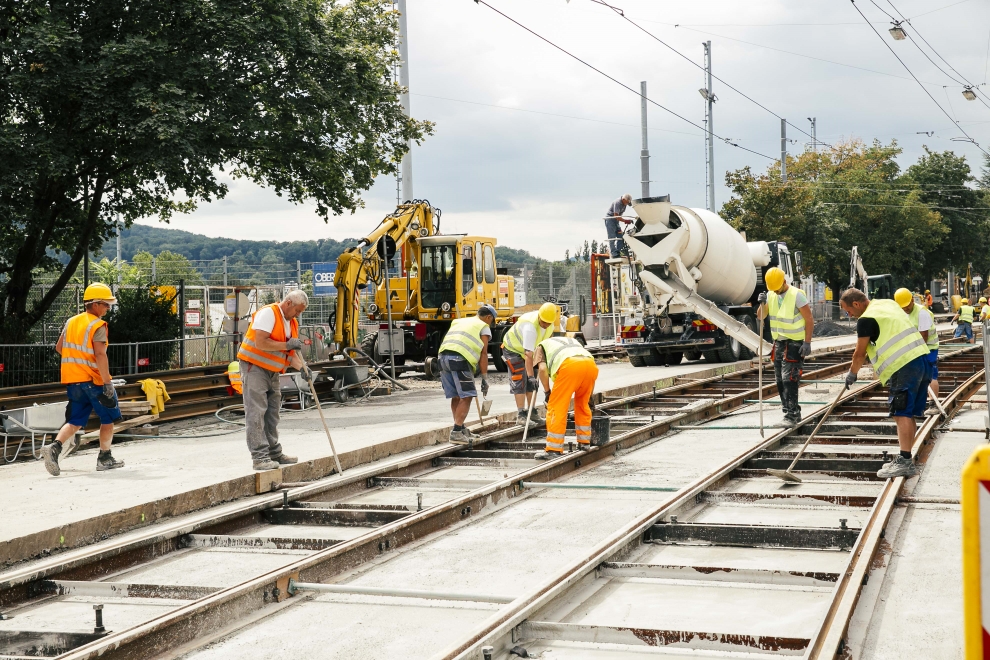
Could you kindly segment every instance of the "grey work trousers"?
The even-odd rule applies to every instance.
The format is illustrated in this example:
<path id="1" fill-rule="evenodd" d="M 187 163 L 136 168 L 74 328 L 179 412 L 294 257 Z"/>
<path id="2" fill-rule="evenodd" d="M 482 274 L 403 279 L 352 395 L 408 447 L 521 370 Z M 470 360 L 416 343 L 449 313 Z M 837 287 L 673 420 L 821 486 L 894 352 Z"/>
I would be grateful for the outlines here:
<path id="1" fill-rule="evenodd" d="M 774 344 L 773 362 L 776 382 L 785 418 L 797 421 L 801 419 L 801 410 L 798 402 L 800 381 L 802 373 L 804 358 L 797 352 L 804 341 L 798 341 L 783 339 L 778 339 Z"/>
<path id="2" fill-rule="evenodd" d="M 619 221 L 613 217 L 605 217 L 605 223 L 608 240 L 608 246 L 611 259 L 628 253 L 624 240 L 622 231 L 619 226 Z"/>
<path id="3" fill-rule="evenodd" d="M 267 460 L 278 456 L 283 452 L 278 439 L 278 425 L 280 418 L 281 395 L 279 373 L 271 371 L 242 360 L 239 363 L 242 383 L 247 445 L 253 460 Z"/>

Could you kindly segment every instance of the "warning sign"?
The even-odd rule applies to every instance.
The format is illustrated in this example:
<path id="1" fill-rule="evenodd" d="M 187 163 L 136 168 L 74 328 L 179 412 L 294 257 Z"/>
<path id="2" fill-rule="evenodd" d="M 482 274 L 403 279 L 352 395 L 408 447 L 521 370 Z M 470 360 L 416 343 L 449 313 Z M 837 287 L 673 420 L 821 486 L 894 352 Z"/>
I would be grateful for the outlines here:
<path id="1" fill-rule="evenodd" d="M 201 317 L 201 312 L 197 310 L 187 310 L 185 313 L 185 327 L 189 328 L 194 327 L 200 327 L 202 324 Z"/>
<path id="2" fill-rule="evenodd" d="M 990 447 L 985 446 L 976 450 L 964 466 L 962 474 L 963 563 L 964 617 L 965 625 L 965 657 L 969 660 L 990 658 Z"/>

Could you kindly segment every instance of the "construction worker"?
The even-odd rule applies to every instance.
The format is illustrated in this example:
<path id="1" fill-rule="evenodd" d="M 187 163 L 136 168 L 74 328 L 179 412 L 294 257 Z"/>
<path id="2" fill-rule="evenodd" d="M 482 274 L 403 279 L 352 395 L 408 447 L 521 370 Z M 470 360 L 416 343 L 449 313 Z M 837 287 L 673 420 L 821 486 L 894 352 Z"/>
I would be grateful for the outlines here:
<path id="1" fill-rule="evenodd" d="M 616 258 L 626 252 L 623 236 L 623 231 L 619 228 L 619 223 L 630 224 L 631 220 L 622 217 L 626 209 L 633 199 L 630 194 L 624 194 L 617 200 L 611 204 L 604 219 L 607 233 L 610 258 Z"/>
<path id="2" fill-rule="evenodd" d="M 933 304 L 933 298 L 930 290 L 926 289 L 924 298 L 925 300 L 925 306 L 930 310 Z"/>
<path id="3" fill-rule="evenodd" d="M 575 432 L 579 448 L 585 450 L 590 449 L 592 413 L 590 403 L 598 373 L 598 369 L 593 357 L 576 339 L 564 337 L 549 337 L 538 345 L 533 358 L 539 370 L 539 378 L 544 388 L 547 404 L 547 438 L 545 450 L 534 455 L 538 459 L 554 458 L 563 454 L 569 407 L 573 395 L 574 401 L 574 414 Z"/>
<path id="4" fill-rule="evenodd" d="M 990 304 L 987 304 L 987 298 L 981 297 L 979 302 L 983 303 L 980 313 L 979 319 L 981 322 L 990 316 Z"/>
<path id="5" fill-rule="evenodd" d="M 933 313 L 928 309 L 919 304 L 915 303 L 914 298 L 906 288 L 901 288 L 895 292 L 894 299 L 907 315 L 924 339 L 929 350 L 929 361 L 931 369 L 931 392 L 934 396 L 938 396 L 938 371 L 937 362 L 939 346 L 939 341 Z M 937 407 L 934 401 L 929 401 L 926 413 L 931 414 L 937 411 Z"/>
<path id="6" fill-rule="evenodd" d="M 243 394 L 243 389 L 240 374 L 240 364 L 238 360 L 234 360 L 228 364 L 227 373 L 230 384 L 230 389 L 239 394 Z"/>
<path id="7" fill-rule="evenodd" d="M 441 372 L 441 382 L 446 398 L 450 399 L 454 425 L 449 437 L 450 442 L 456 444 L 467 444 L 477 439 L 464 425 L 473 400 L 477 395 L 474 377 L 475 372 L 480 373 L 482 394 L 487 397 L 489 386 L 486 376 L 488 368 L 488 345 L 492 335 L 492 327 L 496 318 L 496 310 L 489 305 L 483 305 L 478 311 L 477 316 L 457 319 L 453 321 L 439 348 L 439 360 Z"/>
<path id="8" fill-rule="evenodd" d="M 65 443 L 87 424 L 90 414 L 95 412 L 100 419 L 99 446 L 96 469 L 102 471 L 123 467 L 125 462 L 116 460 L 111 453 L 114 423 L 121 418 L 117 397 L 111 378 L 107 353 L 108 338 L 107 325 L 102 319 L 117 301 L 110 288 L 103 283 L 94 283 L 85 289 L 83 298 L 85 311 L 68 320 L 55 346 L 55 350 L 60 356 L 61 382 L 66 385 L 69 403 L 66 420 L 53 441 L 44 451 L 45 467 L 54 477 L 60 474 L 59 457 Z"/>
<path id="9" fill-rule="evenodd" d="M 954 333 L 954 339 L 965 335 L 971 344 L 975 344 L 975 339 L 972 327 L 972 323 L 974 318 L 975 310 L 969 303 L 968 297 L 961 300 L 961 305 L 956 315 L 952 318 L 951 323 L 958 323 Z"/>
<path id="10" fill-rule="evenodd" d="M 539 309 L 522 315 L 504 336 L 502 343 L 502 356 L 508 367 L 510 374 L 510 392 L 514 395 L 517 407 L 517 422 L 525 424 L 528 409 L 538 385 L 534 372 L 533 354 L 537 346 L 553 334 L 558 308 L 552 303 L 546 302 Z"/>
<path id="11" fill-rule="evenodd" d="M 889 389 L 888 400 L 889 414 L 896 422 L 900 454 L 884 466 L 876 473 L 879 478 L 908 477 L 918 474 L 911 455 L 917 429 L 915 417 L 924 415 L 927 401 L 927 392 L 931 377 L 930 352 L 925 340 L 896 301 L 880 299 L 870 301 L 862 291 L 852 288 L 845 290 L 840 298 L 840 309 L 859 320 L 857 324 L 858 342 L 845 381 L 848 388 L 855 383 L 866 356 L 871 360 L 876 377 Z"/>
<path id="12" fill-rule="evenodd" d="M 280 376 L 290 365 L 300 371 L 309 380 L 311 376 L 299 353 L 305 344 L 298 338 L 298 318 L 308 305 L 308 298 L 302 290 L 294 290 L 287 294 L 282 302 L 268 305 L 255 312 L 237 354 L 243 397 L 247 445 L 252 457 L 254 470 L 273 470 L 282 465 L 296 463 L 298 458 L 284 454 L 278 439 L 278 427 L 281 404 Z"/>
<path id="13" fill-rule="evenodd" d="M 768 319 L 774 344 L 772 358 L 777 386 L 784 414 L 783 423 L 785 427 L 793 427 L 801 422 L 801 409 L 797 401 L 804 360 L 810 354 L 814 323 L 806 294 L 799 288 L 790 286 L 786 281 L 785 273 L 780 268 L 774 267 L 767 270 L 764 280 L 768 290 L 757 298 L 761 304 L 758 314 Z"/>

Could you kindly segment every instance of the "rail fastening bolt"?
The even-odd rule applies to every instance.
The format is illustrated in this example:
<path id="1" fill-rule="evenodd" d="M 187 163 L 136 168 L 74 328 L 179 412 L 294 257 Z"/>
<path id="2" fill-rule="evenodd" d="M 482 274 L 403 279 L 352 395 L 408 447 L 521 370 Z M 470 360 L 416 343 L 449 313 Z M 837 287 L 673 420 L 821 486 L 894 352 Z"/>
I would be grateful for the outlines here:
<path id="1" fill-rule="evenodd" d="M 482 647 L 482 651 L 484 660 L 492 660 L 493 654 L 493 646 L 486 646 Z"/>
<path id="2" fill-rule="evenodd" d="M 95 621 L 94 634 L 102 634 L 106 632 L 103 622 L 103 612 L 104 604 L 98 604 L 93 606 L 95 613 Z"/>
<path id="3" fill-rule="evenodd" d="M 840 527 L 843 531 L 844 530 L 848 529 L 847 524 L 847 520 L 849 520 L 845 518 L 841 518 L 839 521 L 840 523 Z"/>
<path id="4" fill-rule="evenodd" d="M 423 509 L 423 504 L 422 506 L 423 498 L 423 494 L 421 493 L 417 493 L 417 511 L 422 511 Z"/>

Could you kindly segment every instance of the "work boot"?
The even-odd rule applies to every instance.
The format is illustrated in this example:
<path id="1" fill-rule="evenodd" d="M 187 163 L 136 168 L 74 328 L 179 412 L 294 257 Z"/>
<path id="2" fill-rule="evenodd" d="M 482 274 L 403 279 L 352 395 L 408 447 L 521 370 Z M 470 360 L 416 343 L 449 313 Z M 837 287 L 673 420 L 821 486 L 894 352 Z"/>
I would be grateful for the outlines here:
<path id="1" fill-rule="evenodd" d="M 449 442 L 453 444 L 462 445 L 467 445 L 477 441 L 480 438 L 465 427 L 459 430 L 452 429 L 449 436 Z"/>
<path id="2" fill-rule="evenodd" d="M 257 471 L 262 471 L 278 469 L 280 467 L 279 463 L 269 458 L 270 459 L 257 459 L 253 460 L 253 469 Z"/>
<path id="3" fill-rule="evenodd" d="M 46 468 L 49 473 L 54 476 L 60 476 L 60 467 L 58 463 L 59 456 L 62 450 L 62 443 L 56 440 L 52 442 L 49 446 L 44 449 L 44 459 Z"/>
<path id="4" fill-rule="evenodd" d="M 536 460 L 551 460 L 557 458 L 563 454 L 561 453 L 549 451 L 544 450 L 536 453 L 533 458 Z"/>
<path id="5" fill-rule="evenodd" d="M 521 426 L 526 426 L 527 416 L 527 411 L 517 411 L 517 424 Z M 536 418 L 536 411 L 534 410 L 532 415 L 529 420 L 529 428 L 534 428 L 539 425 L 539 423 Z"/>
<path id="6" fill-rule="evenodd" d="M 281 465 L 296 464 L 298 461 L 297 457 L 287 455 L 283 453 L 277 455 L 271 456 L 271 460 Z"/>
<path id="7" fill-rule="evenodd" d="M 941 414 L 936 404 L 933 400 L 929 400 L 925 412 L 925 416 L 935 416 Z"/>
<path id="8" fill-rule="evenodd" d="M 578 447 L 579 451 L 590 451 L 590 450 L 592 446 L 589 441 L 589 443 L 578 443 Z"/>
<path id="9" fill-rule="evenodd" d="M 800 419 L 790 416 L 785 416 L 782 421 L 782 426 L 785 428 L 792 428 L 798 426 L 800 423 Z"/>
<path id="10" fill-rule="evenodd" d="M 910 477 L 918 474 L 918 470 L 912 458 L 904 458 L 898 454 L 893 460 L 887 463 L 877 472 L 877 476 L 883 479 L 899 477 Z"/>
<path id="11" fill-rule="evenodd" d="M 105 471 L 124 467 L 124 461 L 117 461 L 112 455 L 110 450 L 104 451 L 101 450 L 98 455 L 96 470 L 99 471 Z"/>

